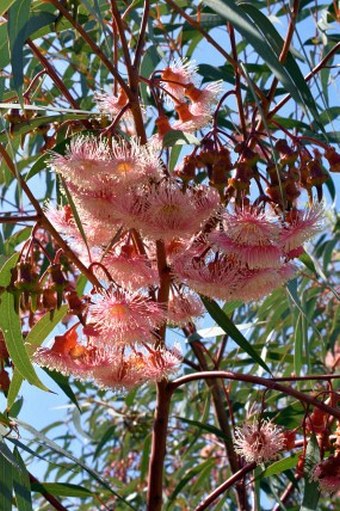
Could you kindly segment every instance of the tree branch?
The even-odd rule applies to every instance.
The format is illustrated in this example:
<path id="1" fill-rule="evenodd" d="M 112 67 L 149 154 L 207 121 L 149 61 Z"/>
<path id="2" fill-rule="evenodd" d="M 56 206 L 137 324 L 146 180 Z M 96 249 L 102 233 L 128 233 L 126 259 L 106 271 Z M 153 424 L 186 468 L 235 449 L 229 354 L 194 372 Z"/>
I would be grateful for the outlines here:
<path id="1" fill-rule="evenodd" d="M 326 404 L 313 397 L 303 393 L 289 386 L 280 384 L 273 377 L 272 379 L 259 377 L 252 375 L 222 371 L 205 371 L 198 373 L 192 374 L 181 377 L 173 381 L 168 384 L 171 391 L 173 391 L 180 386 L 189 382 L 204 379 L 211 379 L 218 378 L 229 379 L 235 381 L 241 381 L 260 385 L 272 390 L 276 390 L 290 396 L 294 397 L 298 400 L 307 404 L 318 408 L 328 414 L 340 420 L 340 409 L 337 409 Z M 332 375 L 332 378 L 339 378 L 340 375 Z M 318 379 L 313 376 L 312 378 L 306 377 L 306 379 Z M 317 378 L 322 379 L 321 375 Z"/>

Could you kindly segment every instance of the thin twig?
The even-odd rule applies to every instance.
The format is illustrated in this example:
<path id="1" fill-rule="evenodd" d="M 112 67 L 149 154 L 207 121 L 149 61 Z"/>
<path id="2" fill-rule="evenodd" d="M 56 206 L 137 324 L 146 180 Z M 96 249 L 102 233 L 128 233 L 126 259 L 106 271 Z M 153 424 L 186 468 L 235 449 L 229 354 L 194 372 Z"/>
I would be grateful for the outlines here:
<path id="1" fill-rule="evenodd" d="M 173 391 L 180 386 L 189 382 L 204 379 L 212 379 L 216 378 L 229 379 L 235 381 L 242 381 L 263 386 L 271 390 L 276 390 L 284 394 L 294 397 L 298 400 L 307 404 L 318 408 L 328 414 L 340 420 L 340 410 L 330 406 L 320 401 L 316 398 L 303 393 L 289 386 L 280 384 L 273 378 L 264 378 L 246 374 L 223 371 L 204 371 L 204 372 L 187 375 L 179 378 L 173 381 L 168 384 L 171 391 Z M 340 378 L 340 375 L 332 375 L 332 378 Z"/>
<path id="2" fill-rule="evenodd" d="M 47 501 L 52 505 L 55 510 L 60 511 L 67 511 L 67 508 L 62 505 L 59 500 L 56 499 L 53 495 L 49 493 L 39 481 L 36 477 L 29 473 L 30 484 L 31 483 L 39 485 L 39 487 L 37 490 L 45 499 Z"/>
<path id="3" fill-rule="evenodd" d="M 244 478 L 245 475 L 251 471 L 256 467 L 256 463 L 254 462 L 246 465 L 237 472 L 232 475 L 228 480 L 223 483 L 218 487 L 201 503 L 196 507 L 194 511 L 203 511 L 209 507 L 216 499 L 218 497 L 232 486 L 239 481 Z"/>

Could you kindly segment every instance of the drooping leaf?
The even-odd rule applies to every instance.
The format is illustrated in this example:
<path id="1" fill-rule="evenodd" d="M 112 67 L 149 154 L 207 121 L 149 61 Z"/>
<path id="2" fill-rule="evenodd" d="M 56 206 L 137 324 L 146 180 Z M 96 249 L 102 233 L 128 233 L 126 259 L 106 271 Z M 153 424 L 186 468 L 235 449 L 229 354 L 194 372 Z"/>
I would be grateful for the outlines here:
<path id="1" fill-rule="evenodd" d="M 24 462 L 16 446 L 14 450 L 14 455 L 21 469 L 13 471 L 13 479 L 16 504 L 19 511 L 33 511 L 31 495 L 31 488 L 29 475 Z"/>
<path id="2" fill-rule="evenodd" d="M 250 357 L 264 369 L 270 373 L 271 372 L 268 366 L 256 351 L 242 334 L 237 328 L 232 321 L 224 312 L 215 301 L 206 298 L 202 296 L 200 296 L 207 310 L 210 315 L 223 330 L 233 339 L 235 343 L 243 349 Z"/>
<path id="3" fill-rule="evenodd" d="M 137 511 L 135 507 L 131 505 L 128 501 L 115 491 L 107 481 L 103 479 L 101 475 L 95 470 L 90 467 L 79 458 L 62 448 L 60 446 L 30 425 L 20 420 L 15 419 L 19 426 L 30 432 L 34 436 L 36 441 L 39 442 L 48 447 L 53 451 L 71 461 L 84 470 L 95 480 L 99 482 L 103 487 L 125 504 L 131 509 Z"/>
<path id="4" fill-rule="evenodd" d="M 13 481 L 13 467 L 6 456 L 4 456 L 2 448 L 4 444 L 1 441 L 0 446 L 0 507 L 1 511 L 12 511 L 12 503 Z"/>
<path id="5" fill-rule="evenodd" d="M 317 463 L 320 461 L 320 451 L 318 443 L 316 439 L 315 435 L 312 435 L 308 442 L 306 451 L 305 466 L 305 485 L 302 505 L 299 511 L 316 511 L 318 508 L 318 503 L 320 496 L 320 490 L 317 483 L 313 479 L 313 472 Z"/>
<path id="6" fill-rule="evenodd" d="M 8 14 L 8 36 L 14 87 L 18 93 L 20 99 L 21 97 L 21 91 L 23 83 L 23 70 L 24 66 L 23 51 L 24 44 L 27 37 L 26 32 L 28 19 L 30 14 L 31 0 L 16 0 L 9 9 Z"/>
<path id="7" fill-rule="evenodd" d="M 272 45 L 273 41 L 267 38 L 267 23 L 264 23 L 264 19 L 259 13 L 255 18 L 261 18 L 260 26 L 263 26 L 263 30 L 260 30 L 257 24 L 259 20 L 255 23 L 247 14 L 244 9 L 232 0 L 204 0 L 204 3 L 231 23 L 252 46 L 265 62 L 292 97 L 305 111 L 307 106 L 312 109 L 314 117 L 318 115 L 314 105 L 315 105 L 313 98 L 310 93 L 306 91 L 306 85 L 304 84 L 302 92 L 295 81 L 295 77 L 291 76 L 286 65 L 282 65 L 279 61 L 277 53 Z M 278 40 L 276 30 L 271 26 L 270 35 L 275 34 L 275 40 Z M 252 8 L 252 14 L 254 17 L 254 11 Z M 298 76 L 301 82 L 300 72 Z"/>
<path id="8" fill-rule="evenodd" d="M 38 377 L 33 367 L 25 347 L 21 329 L 21 324 L 19 316 L 15 309 L 14 302 L 14 298 L 12 294 L 4 291 L 0 297 L 0 328 L 3 333 L 8 351 L 15 367 L 22 377 L 26 379 L 30 383 L 46 391 L 48 390 Z M 0 286 L 8 286 L 11 276 L 11 270 L 15 265 L 18 259 L 18 254 L 14 254 L 11 258 L 6 261 L 0 271 Z"/>
<path id="9" fill-rule="evenodd" d="M 31 486 L 33 491 L 41 493 L 46 492 L 54 496 L 67 497 L 77 497 L 82 498 L 87 497 L 92 495 L 91 491 L 82 486 L 69 483 L 62 483 L 40 482 L 34 482 Z"/>

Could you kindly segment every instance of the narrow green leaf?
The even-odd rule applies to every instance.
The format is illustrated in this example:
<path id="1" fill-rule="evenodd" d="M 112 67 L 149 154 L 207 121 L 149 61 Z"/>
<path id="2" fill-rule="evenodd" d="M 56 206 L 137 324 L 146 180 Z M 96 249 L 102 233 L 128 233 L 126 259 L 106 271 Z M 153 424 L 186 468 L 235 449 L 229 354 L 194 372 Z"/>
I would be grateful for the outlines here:
<path id="1" fill-rule="evenodd" d="M 204 423 L 190 419 L 188 419 L 184 417 L 176 416 L 175 418 L 185 423 L 196 427 L 200 430 L 206 431 L 224 440 L 226 440 L 227 439 L 223 432 L 219 429 L 209 424 Z"/>
<path id="2" fill-rule="evenodd" d="M 285 471 L 296 467 L 299 457 L 300 453 L 296 453 L 292 455 L 275 462 L 270 465 L 257 476 L 256 479 L 262 479 L 266 477 L 271 477 L 279 474 Z"/>
<path id="3" fill-rule="evenodd" d="M 279 62 L 277 54 L 274 50 L 271 43 L 267 39 L 266 35 L 260 31 L 255 23 L 237 3 L 232 0 L 202 0 L 206 5 L 229 21 L 244 38 L 247 42 L 251 44 L 256 51 L 263 59 L 278 79 L 296 102 L 305 110 L 306 101 L 304 97 L 286 68 Z M 309 103 L 310 107 L 313 102 L 313 98 Z"/>
<path id="4" fill-rule="evenodd" d="M 13 468 L 16 470 L 20 470 L 20 466 L 17 460 L 14 455 L 8 447 L 3 441 L 0 441 L 0 454 L 2 458 L 6 460 L 11 466 Z"/>
<path id="5" fill-rule="evenodd" d="M 14 369 L 7 397 L 7 407 L 9 415 L 11 415 L 11 409 L 15 402 L 16 398 L 18 395 L 20 391 L 21 386 L 24 380 L 20 373 L 15 369 Z"/>
<path id="6" fill-rule="evenodd" d="M 19 316 L 15 310 L 14 303 L 14 298 L 12 294 L 5 292 L 0 297 L 0 329 L 3 333 L 8 351 L 16 369 L 28 382 L 44 390 L 48 391 L 36 374 L 24 345 L 21 329 L 21 324 Z M 18 254 L 14 254 L 11 258 L 6 261 L 0 271 L 0 286 L 8 286 L 11 276 L 11 270 L 15 265 L 18 259 Z"/>
<path id="7" fill-rule="evenodd" d="M 89 114 L 67 113 L 62 113 L 58 115 L 47 115 L 35 118 L 19 123 L 14 126 L 11 134 L 14 137 L 20 136 L 26 133 L 31 132 L 36 128 L 40 126 L 56 122 L 61 123 L 64 121 L 73 119 L 78 120 L 89 118 Z M 4 130 L 0 134 L 0 142 L 6 143 L 8 135 Z M 1 61 L 1 54 L 0 56 L 0 63 Z"/>
<path id="8" fill-rule="evenodd" d="M 113 495 L 123 502 L 131 509 L 138 511 L 128 501 L 112 489 L 111 485 L 103 479 L 99 473 L 90 467 L 80 459 L 68 452 L 43 434 L 30 425 L 20 420 L 16 419 L 17 424 L 27 431 L 28 431 L 35 437 L 35 441 L 39 442 L 43 445 L 48 447 L 59 455 L 67 459 L 72 461 L 75 465 L 84 469 L 93 479 L 97 481 Z"/>
<path id="9" fill-rule="evenodd" d="M 11 6 L 15 1 L 16 0 L 1 0 L 0 12 L 0 16 L 3 16 L 4 14 Z"/>
<path id="10" fill-rule="evenodd" d="M 312 480 L 313 471 L 316 465 L 320 460 L 320 450 L 315 435 L 312 435 L 307 445 L 306 453 L 305 466 L 305 484 L 303 500 L 302 505 L 299 511 L 314 511 L 318 509 L 318 503 L 320 496 L 320 490 L 316 482 Z"/>
<path id="11" fill-rule="evenodd" d="M 13 481 L 13 469 L 12 465 L 8 460 L 3 454 L 0 448 L 0 507 L 1 511 L 12 511 L 12 503 Z M 5 444 L 0 444 L 0 447 L 4 445 Z"/>
<path id="12" fill-rule="evenodd" d="M 197 465 L 193 468 L 187 471 L 184 476 L 178 484 L 169 498 L 169 504 L 173 502 L 182 489 L 195 477 L 208 467 L 212 468 L 215 464 L 215 459 L 209 459 Z"/>
<path id="13" fill-rule="evenodd" d="M 84 229 L 83 224 L 78 213 L 76 206 L 73 200 L 72 196 L 69 191 L 65 180 L 62 176 L 61 181 L 69 204 L 71 208 L 77 227 L 80 233 L 85 245 L 88 252 L 89 258 L 91 253 L 91 252 L 88 244 L 86 234 Z"/>
<path id="14" fill-rule="evenodd" d="M 116 426 L 112 424 L 105 432 L 102 436 L 99 442 L 93 455 L 93 459 L 96 459 L 104 445 L 114 436 L 116 430 Z"/>
<path id="15" fill-rule="evenodd" d="M 291 79 L 295 84 L 297 93 L 299 93 L 302 102 L 306 110 L 308 109 L 323 130 L 323 121 L 319 115 L 313 96 L 309 88 L 299 67 L 289 51 L 284 64 L 284 66 Z M 274 50 L 278 57 L 284 45 L 284 41 L 267 16 L 254 6 L 249 3 L 242 3 L 240 6 L 253 20 L 257 28 L 261 33 L 264 39 Z"/>
<path id="16" fill-rule="evenodd" d="M 43 369 L 49 377 L 53 379 L 53 380 L 70 400 L 77 408 L 80 412 L 81 411 L 76 396 L 73 391 L 70 385 L 69 384 L 69 378 L 66 376 L 58 372 L 59 371 L 49 370 L 50 369 L 44 367 Z"/>
<path id="17" fill-rule="evenodd" d="M 199 145 L 200 143 L 199 141 L 193 134 L 180 131 L 181 130 L 171 130 L 165 134 L 163 141 L 163 145 L 166 147 L 172 147 L 176 145 L 184 145 L 188 144 Z"/>
<path id="18" fill-rule="evenodd" d="M 40 346 L 43 342 L 53 330 L 57 326 L 67 313 L 68 307 L 67 305 L 62 305 L 59 310 L 55 310 L 52 317 L 51 316 L 50 312 L 48 312 L 34 325 L 25 339 L 26 350 L 30 353 L 34 352 L 38 346 Z"/>
<path id="19" fill-rule="evenodd" d="M 24 64 L 23 53 L 23 49 L 27 35 L 26 34 L 26 25 L 30 14 L 31 0 L 16 0 L 9 9 L 8 14 L 8 36 L 9 44 L 14 87 L 18 93 L 20 99 L 21 98 L 23 79 L 23 70 Z"/>
<path id="20" fill-rule="evenodd" d="M 235 343 L 239 346 L 256 362 L 263 368 L 270 373 L 271 373 L 270 369 L 264 361 L 234 324 L 231 319 L 227 316 L 215 301 L 206 298 L 201 295 L 201 299 L 207 310 L 210 315 L 223 330 L 233 339 Z"/>
<path id="21" fill-rule="evenodd" d="M 91 491 L 82 486 L 77 485 L 68 483 L 59 483 L 41 482 L 37 483 L 33 482 L 31 486 L 32 490 L 33 491 L 41 493 L 46 492 L 54 496 L 67 497 L 77 497 L 82 498 L 87 497 L 93 495 Z"/>
<path id="22" fill-rule="evenodd" d="M 21 469 L 13 472 L 14 485 L 14 489 L 17 507 L 19 511 L 33 511 L 31 495 L 31 489 L 29 475 L 26 468 L 25 464 L 18 450 L 15 446 L 14 455 Z"/>

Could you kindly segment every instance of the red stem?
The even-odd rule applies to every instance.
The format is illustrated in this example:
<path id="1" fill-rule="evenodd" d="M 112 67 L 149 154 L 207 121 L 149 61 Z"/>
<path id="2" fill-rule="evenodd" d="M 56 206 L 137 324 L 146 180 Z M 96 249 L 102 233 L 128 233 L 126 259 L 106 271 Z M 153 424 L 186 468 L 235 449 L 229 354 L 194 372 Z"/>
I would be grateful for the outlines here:
<path id="1" fill-rule="evenodd" d="M 164 461 L 166 453 L 166 447 L 167 431 L 169 415 L 171 395 L 166 381 L 162 381 L 157 384 L 157 399 L 155 411 L 150 459 L 149 467 L 148 484 L 147 511 L 161 511 L 163 498 L 162 494 L 163 482 Z"/>
<path id="2" fill-rule="evenodd" d="M 228 480 L 223 483 L 218 487 L 202 502 L 196 507 L 194 511 L 203 511 L 209 507 L 216 499 L 218 497 L 236 483 L 242 479 L 243 479 L 246 474 L 251 471 L 257 466 L 255 462 L 246 465 L 237 472 L 232 475 Z"/>
<path id="3" fill-rule="evenodd" d="M 229 372 L 227 371 L 205 371 L 198 373 L 192 374 L 181 377 L 168 384 L 170 390 L 173 391 L 183 384 L 202 379 L 207 379 L 220 378 L 246 382 L 263 386 L 269 389 L 278 391 L 296 398 L 299 401 L 318 408 L 328 414 L 340 420 L 340 410 L 330 406 L 320 401 L 316 398 L 303 393 L 289 386 L 280 384 L 274 379 L 264 378 L 246 374 Z M 333 378 L 339 378 L 340 375 L 327 375 L 328 379 Z M 302 379 L 316 379 L 314 376 L 312 377 L 302 377 Z M 321 380 L 321 375 L 317 377 Z"/>

